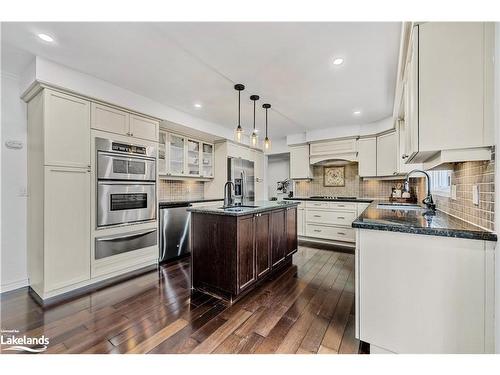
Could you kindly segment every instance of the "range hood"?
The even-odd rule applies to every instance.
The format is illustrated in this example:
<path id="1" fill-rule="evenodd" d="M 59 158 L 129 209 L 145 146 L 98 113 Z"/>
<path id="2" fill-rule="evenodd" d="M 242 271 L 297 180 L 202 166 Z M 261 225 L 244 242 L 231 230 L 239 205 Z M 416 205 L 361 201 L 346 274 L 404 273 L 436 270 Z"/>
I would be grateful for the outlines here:
<path id="1" fill-rule="evenodd" d="M 310 164 L 313 165 L 329 166 L 330 165 L 345 165 L 354 162 L 358 161 L 358 152 L 347 152 L 345 153 L 335 153 L 320 155 L 310 156 Z"/>

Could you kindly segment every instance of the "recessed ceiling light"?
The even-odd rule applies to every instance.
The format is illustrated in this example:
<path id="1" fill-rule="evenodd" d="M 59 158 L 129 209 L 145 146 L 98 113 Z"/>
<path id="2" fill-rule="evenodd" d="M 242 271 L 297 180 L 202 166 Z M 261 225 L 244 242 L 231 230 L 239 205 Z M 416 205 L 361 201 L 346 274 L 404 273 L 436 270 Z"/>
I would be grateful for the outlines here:
<path id="1" fill-rule="evenodd" d="M 341 65 L 344 61 L 344 59 L 342 58 L 336 58 L 333 60 L 333 64 L 336 65 Z"/>
<path id="2" fill-rule="evenodd" d="M 46 34 L 42 33 L 38 34 L 38 37 L 44 41 L 47 42 L 52 42 L 55 40 L 52 37 Z"/>
<path id="3" fill-rule="evenodd" d="M 352 113 L 355 115 L 360 115 L 361 113 L 361 111 L 357 110 Z"/>
<path id="4" fill-rule="evenodd" d="M 195 103 L 194 106 L 196 108 L 202 108 L 202 104 L 198 103 Z"/>

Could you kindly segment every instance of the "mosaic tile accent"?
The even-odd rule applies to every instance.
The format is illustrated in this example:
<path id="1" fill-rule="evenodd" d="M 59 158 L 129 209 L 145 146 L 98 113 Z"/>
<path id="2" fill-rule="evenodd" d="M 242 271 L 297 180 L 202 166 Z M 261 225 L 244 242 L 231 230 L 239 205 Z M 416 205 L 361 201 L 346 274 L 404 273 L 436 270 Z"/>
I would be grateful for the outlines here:
<path id="1" fill-rule="evenodd" d="M 165 201 L 188 200 L 204 199 L 204 182 L 198 181 L 188 181 L 166 180 L 159 180 L 158 187 L 158 201 Z"/>
<path id="2" fill-rule="evenodd" d="M 449 197 L 434 195 L 434 199 L 437 205 L 438 209 L 452 215 L 489 230 L 494 230 L 494 224 L 495 216 L 494 212 L 495 176 L 495 162 L 493 153 L 492 160 L 488 161 L 482 161 L 455 163 L 451 175 L 451 184 L 456 185 L 457 193 L 457 199 L 453 200 Z M 474 205 L 472 201 L 472 185 L 478 185 L 479 189 L 479 205 Z"/>

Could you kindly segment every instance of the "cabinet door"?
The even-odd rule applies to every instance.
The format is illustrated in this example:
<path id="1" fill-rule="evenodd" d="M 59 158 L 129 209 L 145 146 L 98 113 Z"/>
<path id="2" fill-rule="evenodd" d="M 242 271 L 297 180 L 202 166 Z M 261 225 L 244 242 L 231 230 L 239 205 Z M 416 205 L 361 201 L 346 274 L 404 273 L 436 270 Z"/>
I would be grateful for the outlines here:
<path id="1" fill-rule="evenodd" d="M 297 210 L 294 206 L 294 208 L 288 208 L 285 210 L 286 216 L 286 256 L 290 255 L 296 251 L 298 246 L 297 235 Z"/>
<path id="2" fill-rule="evenodd" d="M 91 117 L 92 115 L 91 126 L 92 128 L 113 133 L 124 135 L 129 135 L 129 117 L 130 117 L 128 113 L 117 109 L 96 103 L 92 103 L 92 110 Z"/>
<path id="3" fill-rule="evenodd" d="M 137 115 L 131 114 L 130 117 L 130 126 L 129 131 L 131 136 L 148 140 L 156 142 L 158 139 L 159 124 L 157 121 L 142 117 Z"/>
<path id="4" fill-rule="evenodd" d="M 270 226 L 270 213 L 263 213 L 255 215 L 255 242 L 256 264 L 256 269 L 257 277 L 263 276 L 270 270 L 271 264 L 271 249 Z"/>
<path id="5" fill-rule="evenodd" d="M 359 139 L 358 144 L 358 166 L 359 170 L 358 173 L 360 177 L 368 177 L 377 175 L 377 143 L 376 136 L 372 138 L 367 138 Z"/>
<path id="6" fill-rule="evenodd" d="M 45 91 L 45 120 L 44 124 L 45 130 L 45 165 L 59 165 L 88 168 L 90 164 L 90 102 L 79 98 L 49 90 Z"/>
<path id="7" fill-rule="evenodd" d="M 382 135 L 377 137 L 377 176 L 389 176 L 397 174 L 397 137 L 395 132 L 390 133 Z"/>
<path id="8" fill-rule="evenodd" d="M 45 287 L 46 291 L 55 290 L 90 279 L 90 171 L 86 169 L 59 167 L 45 167 L 45 195 L 44 204 L 45 210 L 44 215 Z"/>
<path id="9" fill-rule="evenodd" d="M 290 147 L 290 179 L 308 179 L 312 177 L 311 167 L 309 161 L 309 145 L 303 145 L 297 146 Z"/>
<path id="10" fill-rule="evenodd" d="M 200 150 L 201 152 L 200 142 L 198 141 L 187 139 L 187 174 L 190 176 L 200 176 Z"/>
<path id="11" fill-rule="evenodd" d="M 276 265 L 284 259 L 286 251 L 287 242 L 286 235 L 285 214 L 285 210 L 278 210 L 272 212 L 271 228 L 271 239 L 272 243 L 271 247 L 272 259 L 272 266 Z"/>
<path id="12" fill-rule="evenodd" d="M 203 177 L 213 177 L 214 175 L 214 171 L 213 167 L 214 163 L 214 145 L 206 143 L 202 143 L 202 153 L 201 160 L 202 170 L 201 172 Z"/>
<path id="13" fill-rule="evenodd" d="M 168 135 L 166 132 L 160 131 L 159 134 L 158 156 L 158 174 L 161 175 L 165 175 L 167 171 L 167 156 L 166 158 L 167 144 Z"/>
<path id="14" fill-rule="evenodd" d="M 260 201 L 264 200 L 265 189 L 264 180 L 264 154 L 259 151 L 253 151 L 254 168 L 255 180 L 255 200 Z"/>
<path id="15" fill-rule="evenodd" d="M 237 271 L 238 275 L 238 290 L 241 291 L 251 284 L 256 280 L 255 263 L 254 231 L 254 217 L 252 216 L 242 218 L 238 219 L 238 255 L 237 259 L 238 269 Z"/>
<path id="16" fill-rule="evenodd" d="M 169 136 L 168 149 L 169 153 L 168 158 L 168 163 L 169 167 L 167 173 L 174 175 L 183 175 L 185 170 L 185 138 L 181 136 L 170 134 Z"/>

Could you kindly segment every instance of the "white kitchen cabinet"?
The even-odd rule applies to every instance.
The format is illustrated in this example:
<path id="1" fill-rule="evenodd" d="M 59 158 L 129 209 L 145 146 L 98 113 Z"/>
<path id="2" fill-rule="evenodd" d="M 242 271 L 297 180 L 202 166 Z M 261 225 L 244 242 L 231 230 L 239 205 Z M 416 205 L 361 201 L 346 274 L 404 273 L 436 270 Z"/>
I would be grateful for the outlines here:
<path id="1" fill-rule="evenodd" d="M 427 22 L 414 27 L 410 49 L 410 59 L 407 66 L 405 112 L 405 120 L 410 130 L 407 134 L 407 162 L 424 162 L 443 150 L 479 148 L 493 146 L 492 95 L 491 83 L 493 78 L 493 24 L 472 22 Z"/>
<path id="2" fill-rule="evenodd" d="M 187 137 L 183 135 L 171 133 L 161 130 L 159 133 L 158 169 L 159 178 L 166 178 L 173 177 L 177 179 L 184 178 L 201 178 L 199 179 L 213 178 L 214 174 L 214 145 L 203 141 Z"/>
<path id="3" fill-rule="evenodd" d="M 446 353 L 492 353 L 494 349 L 494 242 L 486 241 L 361 229 L 357 229 L 357 240 L 355 257 L 356 267 L 356 337 L 372 346 L 396 353 L 427 353 L 431 354 Z"/>
<path id="4" fill-rule="evenodd" d="M 152 141 L 158 141 L 159 123 L 158 121 L 147 118 L 133 114 L 130 114 L 130 125 L 129 129 L 131 137 L 139 138 Z"/>
<path id="5" fill-rule="evenodd" d="M 370 138 L 362 138 L 358 140 L 358 173 L 360 177 L 372 177 L 377 175 L 377 137 L 372 137 Z"/>
<path id="6" fill-rule="evenodd" d="M 44 246 L 44 293 L 70 286 L 90 279 L 90 170 L 79 168 L 45 166 L 44 226 L 43 230 Z"/>
<path id="7" fill-rule="evenodd" d="M 91 210 L 90 115 L 90 103 L 78 97 L 47 89 L 43 89 L 28 102 L 28 173 L 29 189 L 27 209 L 27 230 L 28 272 L 31 288 L 43 299 L 71 290 L 75 285 L 90 280 L 90 235 L 91 231 L 90 214 Z M 72 146 L 75 150 L 69 150 L 68 145 Z"/>
<path id="8" fill-rule="evenodd" d="M 306 145 L 292 146 L 289 147 L 290 153 L 290 179 L 312 179 L 313 175 L 312 168 L 309 161 L 309 146 L 307 143 Z"/>
<path id="9" fill-rule="evenodd" d="M 88 168 L 90 164 L 90 102 L 81 98 L 46 89 L 44 92 L 44 108 L 45 120 L 43 123 L 44 129 L 44 165 L 61 165 Z"/>
<path id="10" fill-rule="evenodd" d="M 158 141 L 159 123 L 158 121 L 131 113 L 109 106 L 98 103 L 92 103 L 91 110 L 91 128 L 117 134 L 153 141 Z"/>
<path id="11" fill-rule="evenodd" d="M 320 157 L 324 155 L 330 156 L 333 155 L 339 155 L 356 153 L 357 149 L 357 142 L 356 138 L 352 138 L 348 139 L 334 140 L 329 141 L 315 142 L 310 144 L 310 157 Z"/>
<path id="12" fill-rule="evenodd" d="M 389 176 L 397 174 L 397 164 L 398 160 L 397 155 L 397 144 L 398 140 L 396 132 L 392 132 L 378 136 L 377 137 L 377 153 L 376 162 L 377 176 Z"/>

